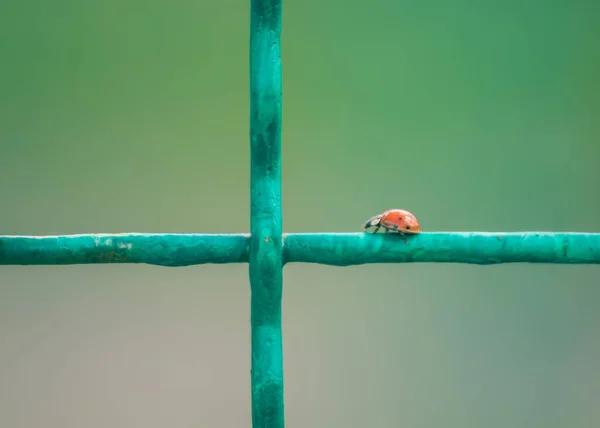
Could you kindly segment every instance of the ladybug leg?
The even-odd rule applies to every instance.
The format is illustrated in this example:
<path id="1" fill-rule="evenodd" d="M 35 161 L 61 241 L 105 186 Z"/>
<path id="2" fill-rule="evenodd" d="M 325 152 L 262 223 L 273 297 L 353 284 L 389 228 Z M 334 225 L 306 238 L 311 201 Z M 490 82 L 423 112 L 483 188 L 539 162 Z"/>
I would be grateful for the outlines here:
<path id="1" fill-rule="evenodd" d="M 389 229 L 385 228 L 385 233 L 388 233 L 389 231 Z"/>
<path id="2" fill-rule="evenodd" d="M 376 226 L 373 233 L 377 233 L 379 230 L 381 226 L 379 225 L 377 226 Z"/>

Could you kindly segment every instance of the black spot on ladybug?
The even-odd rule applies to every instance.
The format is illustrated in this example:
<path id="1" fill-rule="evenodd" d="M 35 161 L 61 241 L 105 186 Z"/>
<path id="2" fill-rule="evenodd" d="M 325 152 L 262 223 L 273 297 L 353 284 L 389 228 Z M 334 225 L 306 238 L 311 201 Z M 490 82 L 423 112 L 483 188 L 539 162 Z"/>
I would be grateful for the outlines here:
<path id="1" fill-rule="evenodd" d="M 406 230 L 410 230 L 410 226 L 407 225 L 405 228 Z"/>

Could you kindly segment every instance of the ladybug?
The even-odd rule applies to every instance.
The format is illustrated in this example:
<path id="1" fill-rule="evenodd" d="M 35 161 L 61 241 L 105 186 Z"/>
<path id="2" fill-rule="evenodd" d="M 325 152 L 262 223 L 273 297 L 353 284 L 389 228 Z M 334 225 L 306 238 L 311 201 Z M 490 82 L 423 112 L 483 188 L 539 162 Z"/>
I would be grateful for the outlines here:
<path id="1" fill-rule="evenodd" d="M 387 234 L 390 230 L 398 232 L 402 234 L 417 234 L 422 232 L 420 225 L 416 217 L 408 211 L 400 209 L 392 209 L 373 217 L 366 222 L 364 226 L 365 233 L 369 227 L 375 227 L 374 233 L 378 232 L 378 231 L 382 226 Z"/>

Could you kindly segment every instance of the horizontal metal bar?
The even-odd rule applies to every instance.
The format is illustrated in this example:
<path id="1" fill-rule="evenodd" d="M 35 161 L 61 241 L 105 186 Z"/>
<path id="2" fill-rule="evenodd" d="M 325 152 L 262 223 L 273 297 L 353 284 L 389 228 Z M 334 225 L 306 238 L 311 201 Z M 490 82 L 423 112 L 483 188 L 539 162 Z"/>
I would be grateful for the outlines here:
<path id="1" fill-rule="evenodd" d="M 487 232 L 450 233 L 438 232 L 403 237 L 399 233 L 375 234 L 358 233 L 340 234 L 329 233 L 291 234 L 284 235 L 284 262 L 316 263 L 339 266 L 357 265 L 371 263 L 397 263 L 418 262 L 463 263 L 485 265 L 503 263 L 600 264 L 600 234 L 580 233 L 525 232 L 521 233 Z"/>
<path id="2" fill-rule="evenodd" d="M 248 262 L 249 234 L 143 234 L 131 233 L 129 234 L 97 234 L 54 236 L 0 236 L 0 265 L 59 265 L 109 263 L 141 263 L 164 266 L 183 266 L 213 263 L 235 263 Z"/>
<path id="3" fill-rule="evenodd" d="M 488 264 L 523 262 L 536 263 L 581 264 L 600 264 L 600 234 L 576 233 L 525 232 L 521 233 L 486 232 L 451 233 L 437 232 L 404 237 L 398 234 L 332 233 L 284 234 L 284 262 L 316 263 L 339 266 L 357 265 L 371 263 L 393 263 L 422 262 Z M 58 265 L 104 263 L 142 263 L 165 266 L 182 266 L 212 263 L 237 263 L 248 262 L 249 234 L 90 234 L 86 235 L 43 236 L 0 236 L 0 265 Z"/>

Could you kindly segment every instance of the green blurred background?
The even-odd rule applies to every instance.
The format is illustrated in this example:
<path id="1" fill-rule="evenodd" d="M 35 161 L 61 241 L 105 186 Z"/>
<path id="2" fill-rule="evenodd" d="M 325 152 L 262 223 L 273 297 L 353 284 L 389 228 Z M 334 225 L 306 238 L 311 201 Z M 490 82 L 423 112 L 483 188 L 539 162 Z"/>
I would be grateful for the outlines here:
<path id="1" fill-rule="evenodd" d="M 415 2 L 307 0 L 284 2 L 282 57 L 284 78 L 283 169 L 284 231 L 289 232 L 359 232 L 365 219 L 392 207 L 414 211 L 426 231 L 600 231 L 600 26 L 600 3 L 591 1 Z M 0 234 L 63 234 L 97 232 L 247 232 L 249 228 L 249 1 L 73 1 L 9 0 L 0 6 Z M 600 267 L 592 266 L 512 265 L 484 267 L 457 265 L 414 264 L 338 268 L 312 265 L 287 265 L 284 274 L 284 337 L 286 418 L 288 427 L 462 427 L 600 427 Z M 165 268 L 139 265 L 0 267 L 0 426 L 8 428 L 249 427 L 249 289 L 246 265 Z"/>

